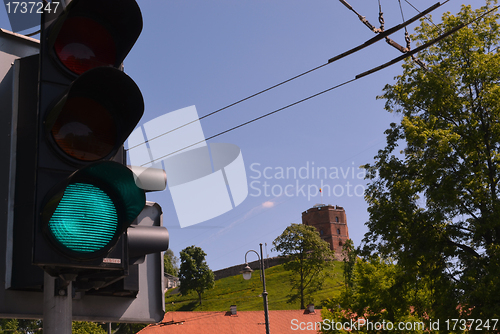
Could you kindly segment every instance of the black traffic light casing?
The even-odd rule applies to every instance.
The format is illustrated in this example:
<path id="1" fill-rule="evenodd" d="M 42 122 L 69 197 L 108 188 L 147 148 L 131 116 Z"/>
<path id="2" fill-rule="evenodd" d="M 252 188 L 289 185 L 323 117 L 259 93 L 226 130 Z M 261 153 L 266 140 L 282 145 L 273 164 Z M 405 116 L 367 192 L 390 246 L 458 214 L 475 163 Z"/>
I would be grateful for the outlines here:
<path id="1" fill-rule="evenodd" d="M 144 262 L 146 254 L 157 253 L 168 248 L 169 234 L 166 228 L 162 227 L 162 212 L 161 208 L 157 203 L 151 202 L 146 202 L 146 206 L 127 230 L 127 247 L 129 259 L 129 268 L 127 276 L 102 288 L 88 290 L 88 278 L 84 275 L 80 275 L 79 279 L 74 283 L 77 290 L 85 290 L 87 295 L 102 296 L 112 296 L 135 297 L 139 291 L 140 279 L 140 271 L 139 266 Z M 95 276 L 90 276 L 91 283 L 95 284 Z"/>
<path id="2" fill-rule="evenodd" d="M 43 283 L 43 270 L 36 266 L 32 265 L 33 224 L 35 213 L 36 163 L 37 149 L 37 102 L 39 55 L 35 55 L 17 60 L 17 81 L 12 89 L 14 98 L 18 101 L 17 106 L 17 118 L 16 131 L 12 133 L 12 140 L 16 141 L 15 153 L 15 162 L 11 164 L 11 170 L 9 174 L 14 176 L 13 212 L 12 235 L 12 260 L 11 279 L 6 281 L 8 287 L 12 289 L 18 289 L 41 290 Z"/>
<path id="3" fill-rule="evenodd" d="M 106 284 L 128 274 L 128 252 L 126 230 L 145 205 L 144 191 L 135 185 L 133 173 L 125 166 L 125 156 L 122 145 L 141 118 L 144 108 L 142 94 L 134 81 L 121 71 L 121 64 L 142 31 L 142 16 L 135 0 L 73 0 L 62 12 L 42 14 L 39 74 L 36 168 L 33 263 L 41 267 L 51 275 L 72 278 L 79 277 L 88 281 L 90 288 Z"/>
<path id="4" fill-rule="evenodd" d="M 3 164 L 4 178 L 9 185 L 4 197 L 8 223 L 3 225 L 7 247 L 3 257 L 5 266 L 5 289 L 0 289 L 2 314 L 9 317 L 40 318 L 42 314 L 42 297 L 44 269 L 51 274 L 74 280 L 73 285 L 78 293 L 73 301 L 73 316 L 78 320 L 156 322 L 162 319 L 164 310 L 161 283 L 163 264 L 159 252 L 168 248 L 168 231 L 161 227 L 161 208 L 155 203 L 148 202 L 134 222 L 118 238 L 114 233 L 109 246 L 99 254 L 95 253 L 86 258 L 68 252 L 47 235 L 47 219 L 55 212 L 68 185 L 80 183 L 100 184 L 112 198 L 123 197 L 113 184 L 103 185 L 110 177 L 95 176 L 92 170 L 107 169 L 111 160 L 125 166 L 125 154 L 119 144 L 134 126 L 134 117 L 141 118 L 133 112 L 142 101 L 127 103 L 118 115 L 111 111 L 111 118 L 117 121 L 116 142 L 105 146 L 105 153 L 97 149 L 97 158 L 85 156 L 89 150 L 75 140 L 76 147 L 60 145 L 57 141 L 65 136 L 54 138 L 51 127 L 58 122 L 68 125 L 67 118 L 57 119 L 61 115 L 65 115 L 64 102 L 75 97 L 94 100 L 108 107 L 119 104 L 118 92 L 125 89 L 125 100 L 134 94 L 134 87 L 122 72 L 108 69 L 119 69 L 121 60 L 92 73 L 90 69 L 80 74 L 69 71 L 52 54 L 46 38 L 41 38 L 42 53 L 15 60 L 9 78 L 1 82 L 0 88 L 11 85 L 0 93 L 5 113 L 12 109 L 12 117 L 4 128 L 11 147 L 8 161 Z M 76 17 L 83 5 L 88 5 L 85 15 L 103 22 L 103 8 L 107 8 L 125 18 L 127 27 L 118 25 L 113 29 L 129 29 L 136 21 L 137 15 L 127 13 L 137 5 L 129 1 L 108 1 L 101 8 L 101 1 L 75 0 L 66 17 Z M 41 34 L 48 38 L 53 23 L 60 13 L 45 16 Z M 117 168 L 119 174 L 126 174 L 125 183 L 130 183 L 130 174 L 123 168 L 111 165 L 110 169 Z M 131 208 L 125 200 L 117 200 L 117 206 L 125 206 L 125 212 Z M 120 232 L 127 226 L 130 217 L 120 221 Z M 147 252 L 157 253 L 149 255 L 144 263 L 138 264 Z M 92 85 L 93 76 L 101 78 L 103 72 L 103 79 Z M 89 7 L 100 8 L 96 13 L 89 12 Z M 102 88 L 110 94 L 100 95 Z M 64 133 L 62 125 L 56 133 Z M 152 237 L 156 242 L 156 246 L 150 242 Z M 132 297 L 136 298 L 116 298 L 115 296 Z M 126 49 L 118 59 L 126 55 Z M 120 7 L 127 8 L 124 14 Z M 125 34 L 132 35 L 130 29 Z M 75 129 L 83 129 L 79 124 Z M 17 290 L 36 290 L 34 292 Z"/>

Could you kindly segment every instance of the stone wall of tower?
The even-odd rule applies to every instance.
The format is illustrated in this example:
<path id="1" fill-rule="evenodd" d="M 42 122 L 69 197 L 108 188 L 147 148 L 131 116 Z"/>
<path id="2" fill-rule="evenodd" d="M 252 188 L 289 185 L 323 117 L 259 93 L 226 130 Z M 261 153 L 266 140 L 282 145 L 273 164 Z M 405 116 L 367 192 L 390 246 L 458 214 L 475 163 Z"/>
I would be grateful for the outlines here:
<path id="1" fill-rule="evenodd" d="M 329 205 L 316 205 L 302 213 L 302 223 L 306 225 L 313 226 L 317 229 L 322 239 L 329 243 L 330 249 L 334 250 L 337 260 L 342 260 L 342 248 L 349 236 L 346 215 L 344 208 L 339 206 Z"/>

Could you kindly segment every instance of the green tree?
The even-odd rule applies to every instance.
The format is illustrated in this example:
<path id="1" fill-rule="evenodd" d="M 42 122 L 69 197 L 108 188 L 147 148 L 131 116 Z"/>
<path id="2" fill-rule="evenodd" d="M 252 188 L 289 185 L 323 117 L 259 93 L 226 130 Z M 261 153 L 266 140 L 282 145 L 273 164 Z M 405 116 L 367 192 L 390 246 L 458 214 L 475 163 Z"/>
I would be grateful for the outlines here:
<path id="1" fill-rule="evenodd" d="M 416 306 L 429 301 L 428 296 L 430 292 L 426 284 L 417 289 L 405 278 L 406 274 L 402 268 L 389 260 L 383 260 L 379 258 L 373 258 L 366 260 L 354 258 L 354 263 L 350 275 L 346 275 L 346 288 L 339 297 L 327 301 L 326 306 L 322 311 L 322 317 L 325 321 L 321 333 L 371 333 L 375 332 L 382 333 L 423 333 L 429 330 L 429 319 L 425 313 L 418 313 Z M 367 325 L 369 323 L 374 324 L 378 323 L 385 325 L 377 331 Z M 412 329 L 397 327 L 401 324 L 411 324 Z M 340 329 L 333 326 L 337 323 L 346 324 Z M 432 305 L 426 305 L 427 309 Z M 353 323 L 358 325 L 351 327 Z"/>
<path id="2" fill-rule="evenodd" d="M 179 272 L 180 292 L 182 295 L 186 295 L 191 291 L 195 291 L 198 295 L 199 304 L 202 305 L 202 294 L 207 290 L 214 287 L 214 274 L 207 264 L 205 260 L 206 253 L 199 247 L 193 245 L 186 248 L 180 252 L 181 263 Z"/>
<path id="3" fill-rule="evenodd" d="M 78 321 L 73 321 L 72 324 L 72 333 L 75 334 L 106 334 L 106 331 L 101 327 L 95 323 L 94 322 Z"/>
<path id="4" fill-rule="evenodd" d="M 179 264 L 178 266 L 179 259 L 175 256 L 173 250 L 169 249 L 165 252 L 164 257 L 164 272 L 174 276 L 177 276 L 179 271 Z"/>
<path id="5" fill-rule="evenodd" d="M 397 77 L 394 84 L 385 86 L 382 98 L 386 100 L 385 109 L 401 116 L 401 122 L 387 129 L 387 146 L 378 152 L 373 165 L 365 165 L 370 183 L 365 194 L 369 205 L 369 231 L 364 238 L 363 256 L 375 254 L 383 258 L 391 258 L 405 274 L 400 285 L 413 287 L 414 292 L 425 285 L 430 292 L 426 312 L 430 317 L 453 318 L 460 312 L 462 317 L 489 319 L 500 317 L 500 102 L 500 57 L 499 50 L 500 34 L 499 15 L 494 11 L 481 17 L 498 2 L 487 0 L 486 5 L 475 11 L 464 4 L 457 15 L 443 14 L 442 23 L 435 27 L 422 20 L 413 38 L 423 43 L 460 24 L 476 18 L 479 19 L 418 55 L 429 67 L 425 71 L 408 59 L 403 66 L 403 73 Z"/>
<path id="6" fill-rule="evenodd" d="M 19 329 L 19 321 L 16 319 L 0 319 L 0 333 L 4 334 L 5 333 L 21 334 L 22 333 Z"/>
<path id="7" fill-rule="evenodd" d="M 292 291 L 289 297 L 289 302 L 293 302 L 300 298 L 300 305 L 301 309 L 305 309 L 305 298 L 314 292 L 320 290 L 324 281 L 325 275 L 324 269 L 331 265 L 334 258 L 334 252 L 329 248 L 329 244 L 321 239 L 319 234 L 314 227 L 301 224 L 293 224 L 284 230 L 284 232 L 273 241 L 274 249 L 280 253 L 284 260 L 284 269 L 290 272 L 290 280 L 292 287 Z"/>
<path id="8" fill-rule="evenodd" d="M 343 267 L 344 271 L 343 271 L 346 295 L 346 298 L 349 299 L 350 293 L 353 286 L 353 282 L 354 268 L 356 260 L 356 251 L 354 247 L 353 241 L 351 239 L 347 239 L 342 249 L 342 254 L 344 265 Z"/>
<path id="9" fill-rule="evenodd" d="M 144 324 L 139 324 L 125 323 L 121 323 L 114 326 L 117 327 L 113 329 L 113 333 L 116 334 L 133 334 L 137 333 L 148 325 Z"/>
<path id="10" fill-rule="evenodd" d="M 14 319 L 0 319 L 0 333 L 11 334 L 32 333 L 41 332 L 43 325 L 41 320 Z"/>

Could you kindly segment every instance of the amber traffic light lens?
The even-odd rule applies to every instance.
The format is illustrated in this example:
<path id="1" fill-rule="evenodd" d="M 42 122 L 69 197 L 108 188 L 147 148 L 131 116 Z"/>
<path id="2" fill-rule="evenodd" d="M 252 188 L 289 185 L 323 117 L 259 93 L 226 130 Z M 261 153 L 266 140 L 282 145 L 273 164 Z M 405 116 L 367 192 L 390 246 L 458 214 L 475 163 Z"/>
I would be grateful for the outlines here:
<path id="1" fill-rule="evenodd" d="M 74 158 L 83 161 L 95 161 L 106 157 L 112 152 L 116 144 L 117 131 L 115 123 L 111 113 L 103 106 L 94 100 L 84 97 L 72 97 L 67 100 L 60 114 L 52 127 L 51 132 L 56 143 L 65 153 Z"/>

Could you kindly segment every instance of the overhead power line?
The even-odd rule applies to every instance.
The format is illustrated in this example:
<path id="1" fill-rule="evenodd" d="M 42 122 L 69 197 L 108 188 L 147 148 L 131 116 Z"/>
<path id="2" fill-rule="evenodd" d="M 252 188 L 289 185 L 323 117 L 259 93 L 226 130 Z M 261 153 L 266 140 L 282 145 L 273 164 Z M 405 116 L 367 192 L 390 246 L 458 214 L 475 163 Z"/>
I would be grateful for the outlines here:
<path id="1" fill-rule="evenodd" d="M 130 150 L 145 144 L 197 121 L 206 118 L 222 111 L 245 101 L 271 90 L 291 81 L 317 70 L 358 51 L 363 49 L 390 35 L 412 23 L 441 6 L 442 4 L 438 2 L 432 6 L 408 20 L 383 32 L 362 44 L 355 47 L 332 58 L 326 63 L 311 69 L 267 88 L 249 96 L 239 100 L 226 106 L 201 117 L 197 120 L 191 121 L 157 136 L 150 138 L 144 142 L 128 148 L 127 150 Z"/>
<path id="2" fill-rule="evenodd" d="M 441 29 L 435 24 L 434 23 L 431 19 L 426 16 L 425 17 L 426 21 L 427 20 L 434 26 L 438 29 L 440 33 L 442 33 Z M 404 1 L 406 2 L 415 10 L 420 13 L 420 11 L 412 4 L 407 0 Z"/>
<path id="3" fill-rule="evenodd" d="M 360 21 L 364 24 L 371 30 L 376 33 L 381 32 L 382 30 L 374 26 L 367 20 L 365 16 L 363 16 L 356 11 L 346 0 L 338 0 L 343 4 L 347 7 L 347 8 L 355 13 L 358 17 Z"/>
<path id="4" fill-rule="evenodd" d="M 438 2 L 424 11 L 404 22 L 385 31 L 380 33 L 376 36 L 362 44 L 343 53 L 332 58 L 328 60 L 329 63 L 334 62 L 338 60 L 356 52 L 371 45 L 380 40 L 388 36 L 412 23 L 430 12 L 443 5 Z"/>
<path id="5" fill-rule="evenodd" d="M 354 78 L 310 96 L 273 111 L 233 127 L 209 137 L 204 140 L 194 143 L 183 148 L 153 160 L 150 163 L 163 159 L 171 155 L 179 152 L 183 150 L 219 136 L 259 120 L 298 104 L 338 88 L 371 74 L 390 66 L 427 48 L 449 36 L 468 25 L 480 19 L 500 7 L 500 4 L 479 16 L 465 23 L 459 25 L 453 28 L 441 35 L 415 49 L 395 58 L 392 60 L 374 68 L 357 75 Z"/>

